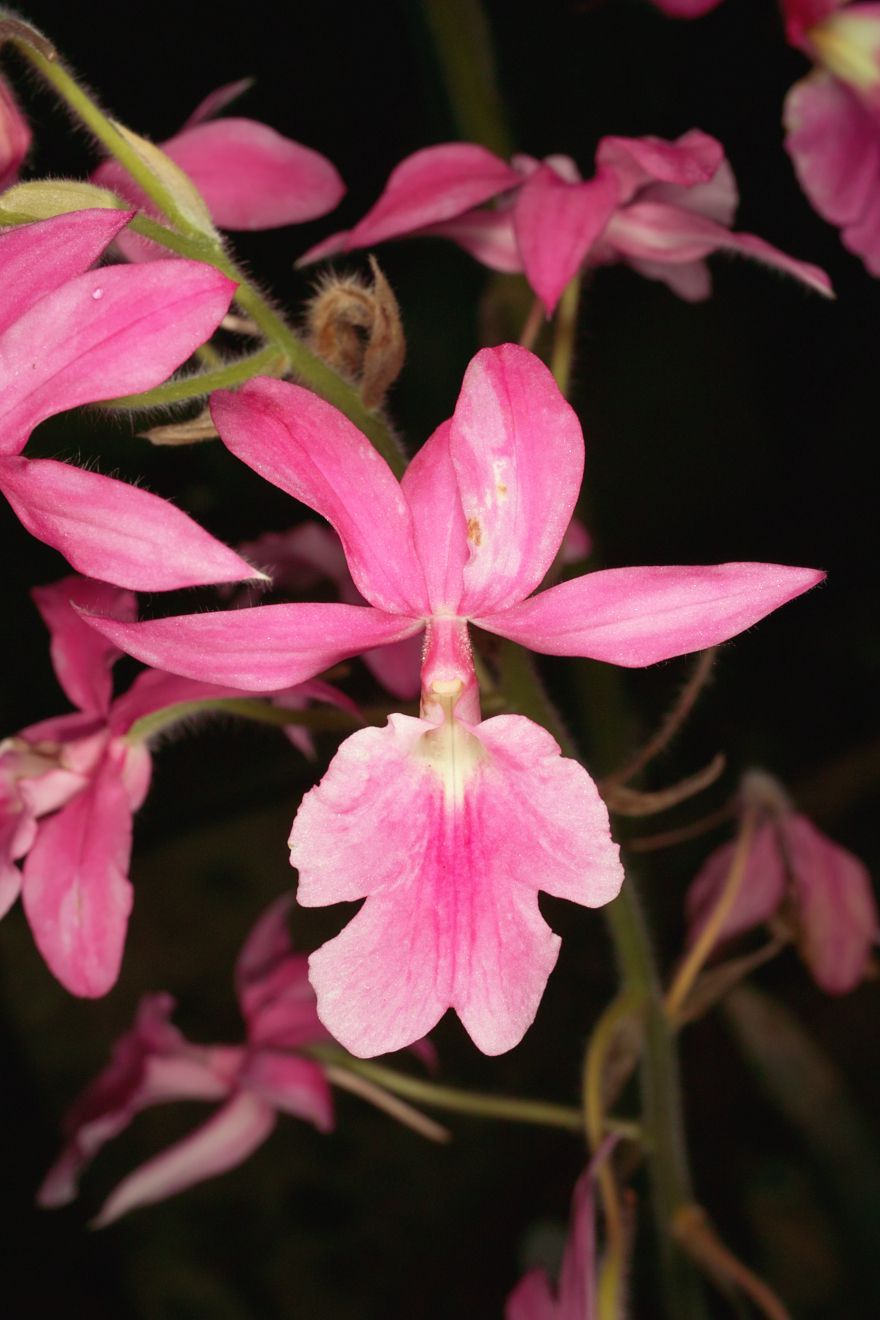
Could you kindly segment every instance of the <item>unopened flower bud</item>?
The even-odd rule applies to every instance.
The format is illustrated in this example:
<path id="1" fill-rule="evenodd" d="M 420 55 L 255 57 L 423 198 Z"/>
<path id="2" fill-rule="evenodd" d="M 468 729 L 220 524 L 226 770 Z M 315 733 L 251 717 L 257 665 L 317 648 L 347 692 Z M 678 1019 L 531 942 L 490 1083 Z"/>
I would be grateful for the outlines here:
<path id="1" fill-rule="evenodd" d="M 364 406 L 371 409 L 379 406 L 403 367 L 406 347 L 399 308 L 395 297 L 376 260 L 370 256 L 373 280 L 370 286 L 358 275 L 325 277 L 308 307 L 308 329 L 311 346 L 318 355 L 346 377 L 358 382 Z"/>

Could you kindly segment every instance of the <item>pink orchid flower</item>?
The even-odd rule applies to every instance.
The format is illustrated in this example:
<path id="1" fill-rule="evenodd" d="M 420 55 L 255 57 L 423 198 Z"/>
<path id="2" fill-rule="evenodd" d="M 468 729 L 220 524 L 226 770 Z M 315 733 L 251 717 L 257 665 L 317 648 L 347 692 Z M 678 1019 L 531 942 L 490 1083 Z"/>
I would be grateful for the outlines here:
<path id="1" fill-rule="evenodd" d="M 0 191 L 5 190 L 17 181 L 19 170 L 30 148 L 32 136 L 28 123 L 21 111 L 14 95 L 5 79 L 0 75 Z"/>
<path id="2" fill-rule="evenodd" d="M 283 896 L 262 915 L 247 940 L 236 963 L 235 984 L 248 1035 L 245 1045 L 205 1047 L 191 1044 L 169 1021 L 175 1002 L 168 994 L 149 995 L 141 1001 L 133 1029 L 117 1043 L 111 1062 L 74 1104 L 65 1123 L 69 1141 L 43 1182 L 37 1198 L 45 1208 L 66 1204 L 77 1195 L 79 1177 L 102 1146 L 126 1128 L 138 1112 L 155 1104 L 190 1099 L 220 1102 L 220 1109 L 199 1129 L 126 1177 L 106 1201 L 95 1223 L 103 1227 L 136 1207 L 163 1199 L 241 1164 L 270 1134 L 280 1112 L 303 1118 L 325 1133 L 333 1128 L 333 1104 L 323 1066 L 297 1053 L 302 1046 L 329 1039 L 316 1014 L 314 995 L 308 983 L 305 955 L 294 955 L 285 924 L 291 900 Z"/>
<path id="3" fill-rule="evenodd" d="M 323 216 L 336 208 L 346 189 L 334 165 L 321 154 L 285 137 L 263 123 L 237 116 L 217 120 L 213 117 L 252 85 L 249 78 L 218 88 L 197 107 L 180 132 L 159 146 L 189 176 L 203 198 L 214 221 L 220 228 L 235 231 L 254 231 L 301 223 Z M 161 215 L 122 166 L 114 160 L 106 160 L 93 174 L 92 181 L 112 190 L 133 206 L 155 216 Z M 150 260 L 162 254 L 160 248 L 128 232 L 121 235 L 119 246 L 130 260 Z"/>
<path id="4" fill-rule="evenodd" d="M 239 690 L 210 685 L 151 670 L 139 675 L 124 696 L 111 700 L 112 668 L 121 653 L 85 623 L 74 605 L 134 619 L 137 606 L 133 594 L 95 581 L 71 577 L 32 592 L 51 635 L 51 656 L 58 680 L 77 712 L 44 720 L 0 744 L 0 917 L 20 895 L 37 945 L 52 973 L 74 994 L 94 998 L 107 992 L 118 978 L 133 893 L 128 877 L 133 817 L 146 796 L 151 776 L 151 756 L 145 743 L 127 738 L 134 723 L 147 714 L 182 702 L 235 695 Z M 313 698 L 351 704 L 327 684 L 306 684 L 277 698 L 281 704 L 296 705 Z M 14 864 L 24 858 L 23 871 Z"/>
<path id="5" fill-rule="evenodd" d="M 207 1047 L 191 1044 L 169 1021 L 175 1003 L 169 994 L 149 995 L 141 1001 L 133 1029 L 117 1043 L 110 1064 L 75 1102 L 66 1119 L 67 1143 L 39 1189 L 38 1203 L 48 1209 L 66 1204 L 76 1197 L 80 1175 L 106 1142 L 121 1133 L 142 1109 L 174 1100 L 220 1101 L 220 1108 L 206 1124 L 127 1176 L 106 1201 L 94 1223 L 102 1228 L 137 1207 L 157 1202 L 239 1165 L 269 1137 L 281 1112 L 306 1120 L 323 1133 L 332 1130 L 335 1119 L 329 1081 L 348 1088 L 404 1121 L 410 1121 L 415 1113 L 371 1083 L 348 1086 L 350 1075 L 304 1056 L 303 1048 L 331 1039 L 317 1017 L 315 996 L 307 980 L 307 956 L 294 953 L 286 924 L 293 897 L 283 895 L 264 912 L 249 935 L 235 965 L 235 986 L 247 1033 L 244 1045 Z M 413 1050 L 429 1067 L 435 1059 L 430 1041 L 419 1041 Z"/>
<path id="6" fill-rule="evenodd" d="M 880 3 L 846 4 L 844 0 L 783 0 L 788 37 L 819 66 L 790 89 L 785 104 L 786 145 L 803 191 L 822 217 L 840 228 L 843 245 L 862 259 L 871 275 L 880 276 Z"/>
<path id="7" fill-rule="evenodd" d="M 540 161 L 520 154 L 508 165 L 482 147 L 471 144 L 445 144 L 418 151 L 396 167 L 377 203 L 352 230 L 334 235 L 306 253 L 299 264 L 410 234 L 448 236 L 486 265 L 500 271 L 523 271 L 550 315 L 565 287 L 580 269 L 622 261 L 649 278 L 661 280 L 690 301 L 707 297 L 712 286 L 705 258 L 716 250 L 737 253 L 774 266 L 829 296 L 830 280 L 818 268 L 791 258 L 755 236 L 730 232 L 738 201 L 736 184 L 720 143 L 696 129 L 671 142 L 654 138 L 604 137 L 598 146 L 595 177 L 584 182 L 572 158 L 559 155 Z M 483 205 L 494 198 L 499 200 L 494 210 Z"/>
<path id="8" fill-rule="evenodd" d="M 577 577 L 532 596 L 557 554 L 580 489 L 585 447 L 577 419 L 542 362 L 520 346 L 506 345 L 480 352 L 468 368 L 453 418 L 439 427 L 399 482 L 369 442 L 341 413 L 301 387 L 263 378 L 213 398 L 213 416 L 225 444 L 254 470 L 328 519 L 342 540 L 352 579 L 369 606 L 301 602 L 138 623 L 91 618 L 101 634 L 142 660 L 201 680 L 265 690 L 302 680 L 345 658 L 425 631 L 421 719 L 394 714 L 385 728 L 364 729 L 343 743 L 321 784 L 306 796 L 293 826 L 290 857 L 300 872 L 299 902 L 309 906 L 368 898 L 346 930 L 311 957 L 322 1022 L 353 1054 L 368 1055 L 399 1048 L 424 1035 L 453 1006 L 480 1049 L 494 1055 L 515 1046 L 533 1019 L 561 942 L 539 915 L 538 889 L 592 907 L 615 897 L 623 877 L 604 805 L 585 770 L 561 754 L 546 730 L 515 714 L 481 721 L 468 623 L 547 654 L 586 656 L 628 666 L 647 665 L 727 640 L 822 579 L 820 571 L 761 564 L 613 569 Z"/>
<path id="9" fill-rule="evenodd" d="M 744 778 L 741 799 L 761 812 L 742 879 L 731 909 L 718 935 L 721 945 L 762 924 L 776 922 L 793 935 L 800 953 L 816 983 L 829 994 L 846 994 L 864 979 L 880 929 L 880 921 L 868 871 L 857 857 L 828 838 L 804 815 L 796 811 L 778 784 L 766 774 L 754 772 Z M 729 843 L 716 850 L 705 863 L 688 892 L 687 903 L 690 942 L 697 937 L 717 901 L 731 868 L 736 844 Z"/>
<path id="10" fill-rule="evenodd" d="M 234 285 L 213 268 L 192 261 L 159 261 L 144 269 L 119 266 L 88 270 L 131 218 L 131 213 L 97 210 L 71 213 L 0 234 L 0 489 L 29 533 L 58 550 L 84 575 L 136 590 L 165 590 L 200 584 L 234 581 L 260 576 L 235 553 L 222 545 L 169 502 L 123 482 L 55 460 L 21 457 L 33 429 L 44 419 L 80 405 L 149 389 L 164 381 L 212 333 L 227 310 Z"/>

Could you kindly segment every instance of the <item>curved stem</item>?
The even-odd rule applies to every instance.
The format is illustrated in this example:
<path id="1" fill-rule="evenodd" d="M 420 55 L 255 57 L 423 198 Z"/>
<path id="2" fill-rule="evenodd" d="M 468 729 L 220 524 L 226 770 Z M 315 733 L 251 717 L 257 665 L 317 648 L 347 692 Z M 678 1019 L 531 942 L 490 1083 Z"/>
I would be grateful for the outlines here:
<path id="1" fill-rule="evenodd" d="M 326 1045 L 314 1045 L 301 1048 L 299 1052 L 366 1078 L 389 1092 L 434 1108 L 480 1117 L 557 1128 L 577 1133 L 582 1131 L 583 1122 L 581 1110 L 549 1102 L 468 1091 L 423 1080 L 376 1063 L 349 1056 L 337 1047 Z"/>
<path id="2" fill-rule="evenodd" d="M 380 724 L 386 720 L 392 709 L 384 706 L 363 708 L 358 717 L 347 710 L 331 707 L 322 707 L 315 709 L 291 709 L 273 705 L 267 700 L 242 696 L 229 698 L 207 698 L 180 702 L 147 714 L 134 722 L 125 736 L 128 742 L 134 743 L 147 741 L 180 722 L 201 714 L 223 713 L 278 727 L 293 725 L 303 726 L 317 732 L 348 732 L 370 724 Z"/>
<path id="3" fill-rule="evenodd" d="M 550 368 L 563 395 L 568 396 L 571 383 L 571 374 L 575 346 L 581 288 L 581 275 L 577 274 L 570 282 L 562 294 L 556 313 L 554 336 L 550 364 Z"/>

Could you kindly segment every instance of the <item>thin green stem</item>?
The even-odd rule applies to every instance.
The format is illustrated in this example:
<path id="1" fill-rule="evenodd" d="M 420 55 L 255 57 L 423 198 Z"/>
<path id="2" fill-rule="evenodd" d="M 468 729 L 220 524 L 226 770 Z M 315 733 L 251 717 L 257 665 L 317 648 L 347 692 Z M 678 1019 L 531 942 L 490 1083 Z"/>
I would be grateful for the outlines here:
<path id="1" fill-rule="evenodd" d="M 343 1068 L 368 1079 L 392 1093 L 429 1107 L 479 1117 L 558 1128 L 576 1133 L 582 1132 L 583 1120 L 579 1109 L 544 1101 L 474 1092 L 438 1084 L 398 1072 L 383 1065 L 349 1056 L 335 1046 L 313 1045 L 301 1048 L 300 1052 Z"/>
<path id="2" fill-rule="evenodd" d="M 217 390 L 236 386 L 259 375 L 279 376 L 283 374 L 289 365 L 286 358 L 273 346 L 268 346 L 255 353 L 213 369 L 172 380 L 158 387 L 138 394 L 122 396 L 106 401 L 102 406 L 108 408 L 145 409 L 186 401 L 209 394 Z"/>
<path id="3" fill-rule="evenodd" d="M 567 397 L 570 389 L 572 367 L 574 356 L 581 288 L 581 277 L 579 273 L 569 283 L 562 295 L 556 313 L 553 344 L 551 355 L 550 367 L 561 392 Z"/>
<path id="4" fill-rule="evenodd" d="M 390 711 L 388 707 L 364 707 L 358 716 L 346 710 L 330 707 L 295 710 L 272 705 L 268 700 L 244 697 L 208 698 L 179 702 L 146 715 L 134 722 L 126 735 L 126 741 L 134 743 L 147 741 L 174 725 L 196 716 L 214 713 L 231 715 L 278 727 L 293 725 L 303 726 L 316 732 L 347 732 L 372 724 L 380 724 L 387 720 Z"/>
<path id="5" fill-rule="evenodd" d="M 459 131 L 465 139 L 480 143 L 506 158 L 512 150 L 501 96 L 498 89 L 493 46 L 488 22 L 479 0 L 423 0 L 423 9 L 442 71 L 450 106 Z"/>

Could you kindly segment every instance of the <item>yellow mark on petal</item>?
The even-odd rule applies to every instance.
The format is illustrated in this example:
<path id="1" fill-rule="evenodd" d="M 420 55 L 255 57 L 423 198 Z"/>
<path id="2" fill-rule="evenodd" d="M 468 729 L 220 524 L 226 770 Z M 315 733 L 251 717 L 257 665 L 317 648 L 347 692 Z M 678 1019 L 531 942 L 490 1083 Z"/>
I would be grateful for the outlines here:
<path id="1" fill-rule="evenodd" d="M 463 801 L 466 786 L 477 766 L 484 759 L 485 753 L 482 743 L 464 724 L 450 716 L 441 724 L 422 736 L 417 745 L 417 755 L 429 765 L 442 781 L 446 802 L 453 804 Z M 454 683 L 432 683 L 432 690 L 439 699 L 444 700 L 439 688 L 453 688 Z M 455 700 L 450 693 L 445 700 Z"/>
<path id="2" fill-rule="evenodd" d="M 506 484 L 502 482 L 498 482 L 496 485 L 496 490 L 499 500 L 506 500 L 508 492 L 508 488 Z"/>
<path id="3" fill-rule="evenodd" d="M 832 74 L 861 91 L 867 91 L 880 84 L 880 66 L 877 61 L 880 48 L 880 25 L 876 20 L 853 15 L 835 14 L 809 31 L 808 36 L 821 62 Z"/>
<path id="4" fill-rule="evenodd" d="M 468 518 L 467 529 L 467 539 L 475 546 L 480 546 L 482 539 L 482 528 L 479 520 L 475 517 Z"/>

